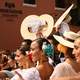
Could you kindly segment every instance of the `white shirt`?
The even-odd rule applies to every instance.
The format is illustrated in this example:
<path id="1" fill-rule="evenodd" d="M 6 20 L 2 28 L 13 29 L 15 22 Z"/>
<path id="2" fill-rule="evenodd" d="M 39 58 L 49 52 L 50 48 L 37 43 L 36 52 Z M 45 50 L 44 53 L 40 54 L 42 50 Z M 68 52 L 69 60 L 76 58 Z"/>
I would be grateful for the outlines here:
<path id="1" fill-rule="evenodd" d="M 18 74 L 15 75 L 11 80 L 19 80 L 20 79 L 20 76 L 22 77 L 22 80 L 41 80 L 38 70 L 34 66 L 33 68 L 29 68 L 29 69 L 18 70 L 17 72 Z M 20 74 L 18 75 L 18 74 Z M 19 76 L 19 75 L 21 75 Z"/>

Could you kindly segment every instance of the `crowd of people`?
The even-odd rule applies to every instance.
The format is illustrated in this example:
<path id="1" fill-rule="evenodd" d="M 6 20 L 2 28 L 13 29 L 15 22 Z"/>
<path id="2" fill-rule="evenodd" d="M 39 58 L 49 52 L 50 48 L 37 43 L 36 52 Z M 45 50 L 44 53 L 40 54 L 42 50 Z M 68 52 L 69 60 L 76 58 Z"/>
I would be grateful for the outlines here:
<path id="1" fill-rule="evenodd" d="M 32 41 L 33 40 L 28 39 L 24 40 L 21 42 L 21 46 L 13 52 L 11 52 L 8 50 L 1 50 L 0 53 L 0 79 L 3 80 L 9 79 L 10 80 L 80 80 L 80 55 L 79 57 L 80 51 L 80 35 L 76 35 L 76 39 L 74 41 L 74 45 L 73 42 L 68 41 L 68 38 L 64 37 L 54 34 L 55 35 L 51 35 L 46 38 L 38 38 Z M 61 40 L 65 39 L 64 40 L 64 41 Z"/>
<path id="2" fill-rule="evenodd" d="M 38 34 L 39 35 L 35 35 L 36 37 L 37 38 L 33 40 L 31 39 L 24 39 L 21 43 L 20 45 L 15 51 L 3 50 L 0 51 L 0 80 L 80 80 L 80 34 L 70 31 L 68 24 L 67 26 L 69 28 L 64 28 L 65 25 L 64 24 L 61 28 L 61 24 L 59 27 L 55 27 L 55 32 L 53 35 L 52 32 L 49 36 L 45 37 L 43 34 L 43 31 L 42 33 L 40 32 L 44 30 L 41 30 L 42 27 L 39 24 L 40 28 L 36 34 Z M 43 24 L 44 28 L 45 28 L 45 25 L 48 27 L 48 22 L 46 21 L 44 26 Z M 42 20 L 43 19 L 42 17 L 46 18 L 45 16 L 41 16 Z M 31 34 L 35 34 L 32 32 L 31 32 Z M 38 22 L 35 19 L 36 23 Z M 30 29 L 32 28 L 29 25 Z M 33 35 L 31 36 L 33 37 L 35 36 Z M 49 16 L 48 16 L 49 18 L 51 17 Z M 38 21 L 39 23 L 41 22 L 39 21 Z M 40 20 L 39 18 L 38 20 Z M 34 22 L 33 24 L 35 24 Z"/>

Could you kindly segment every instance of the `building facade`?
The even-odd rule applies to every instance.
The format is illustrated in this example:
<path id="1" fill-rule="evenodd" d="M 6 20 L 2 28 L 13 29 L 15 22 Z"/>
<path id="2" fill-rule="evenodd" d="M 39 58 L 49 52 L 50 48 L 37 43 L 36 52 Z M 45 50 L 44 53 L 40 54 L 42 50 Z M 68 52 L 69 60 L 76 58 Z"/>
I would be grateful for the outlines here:
<path id="1" fill-rule="evenodd" d="M 55 3 L 54 0 L 30 0 L 32 1 L 28 0 L 0 0 L 0 49 L 5 49 L 14 50 L 18 47 L 19 47 L 20 44 L 23 39 L 22 38 L 21 33 L 20 35 L 20 30 L 21 24 L 24 18 L 29 15 L 34 14 L 39 15 L 47 13 L 48 14 L 54 15 L 55 11 L 54 10 Z"/>
<path id="2" fill-rule="evenodd" d="M 53 17 L 57 16 L 56 17 L 60 15 L 61 13 L 62 15 L 61 11 L 59 11 L 55 10 L 55 1 L 60 1 L 58 0 L 0 0 L 0 49 L 5 49 L 14 50 L 19 47 L 20 44 L 23 39 L 20 33 L 20 30 L 21 24 L 24 18 L 29 15 L 34 14 L 38 15 L 45 14 L 45 13 L 48 14 L 52 15 Z M 77 31 L 80 29 L 80 27 L 75 28 L 77 27 L 73 26 L 75 27 L 71 26 L 71 29 L 75 31 Z M 76 28 L 76 30 L 74 29 Z"/>

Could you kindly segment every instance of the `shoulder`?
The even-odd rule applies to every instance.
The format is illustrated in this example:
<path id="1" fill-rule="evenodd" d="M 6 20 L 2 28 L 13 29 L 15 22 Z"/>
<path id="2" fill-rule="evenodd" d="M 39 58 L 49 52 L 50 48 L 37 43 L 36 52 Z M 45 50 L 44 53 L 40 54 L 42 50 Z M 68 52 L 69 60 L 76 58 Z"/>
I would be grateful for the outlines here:
<path id="1" fill-rule="evenodd" d="M 65 71 L 64 70 L 65 66 L 65 62 L 61 63 L 60 63 L 55 66 L 57 67 L 55 67 L 53 72 L 50 78 L 50 79 L 58 77 L 63 76 Z"/>
<path id="2" fill-rule="evenodd" d="M 53 65 L 52 65 L 48 63 L 49 64 L 43 64 L 38 66 L 37 68 L 39 71 L 42 70 L 40 71 L 44 70 L 42 71 L 50 70 L 54 70 L 54 69 Z"/>
<path id="3" fill-rule="evenodd" d="M 56 69 L 57 68 L 61 68 L 59 67 L 64 68 L 65 65 L 66 67 L 66 63 L 64 62 L 57 64 L 55 68 Z"/>

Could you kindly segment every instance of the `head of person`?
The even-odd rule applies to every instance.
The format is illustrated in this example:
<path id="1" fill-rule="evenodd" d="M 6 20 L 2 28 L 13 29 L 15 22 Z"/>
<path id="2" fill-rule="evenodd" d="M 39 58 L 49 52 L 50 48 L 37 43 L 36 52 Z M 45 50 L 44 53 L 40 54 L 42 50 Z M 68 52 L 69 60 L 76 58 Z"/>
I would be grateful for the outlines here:
<path id="1" fill-rule="evenodd" d="M 8 55 L 8 63 L 11 64 L 14 62 L 16 63 L 15 57 L 15 53 L 14 52 L 10 52 L 12 53 Z"/>
<path id="2" fill-rule="evenodd" d="M 26 51 L 29 51 L 30 49 L 30 47 L 32 40 L 28 39 L 24 39 L 21 44 L 20 48 Z"/>
<path id="3" fill-rule="evenodd" d="M 39 38 L 35 40 L 31 43 L 31 47 L 32 59 L 34 62 L 38 61 L 42 61 L 40 60 L 44 61 L 48 61 L 48 57 L 47 59 L 48 55 L 49 57 L 53 55 L 53 48 L 50 43 L 49 43 L 47 39 L 43 38 Z"/>
<path id="4" fill-rule="evenodd" d="M 25 50 L 20 48 L 16 50 L 15 55 L 15 59 L 17 62 L 19 67 L 24 68 L 29 68 L 35 65 L 33 65 L 32 57 L 31 53 L 27 54 Z"/>
<path id="5" fill-rule="evenodd" d="M 58 44 L 57 48 L 59 52 L 64 54 L 65 58 L 75 58 L 73 54 L 72 53 L 73 48 L 68 47 L 70 46 L 67 47 L 66 45 Z"/>
<path id="6" fill-rule="evenodd" d="M 79 37 L 75 39 L 74 44 L 73 54 L 74 54 L 77 62 L 80 63 L 80 37 Z"/>
<path id="7" fill-rule="evenodd" d="M 26 64 L 26 59 L 27 57 L 26 52 L 22 49 L 17 49 L 15 52 L 15 59 L 17 62 L 19 66 L 23 66 L 24 64 L 25 62 Z"/>
<path id="8" fill-rule="evenodd" d="M 74 58 L 74 55 L 72 54 L 73 46 L 73 42 L 72 42 L 65 38 L 61 36 L 55 35 L 54 34 L 54 38 L 60 43 L 57 45 L 57 51 L 58 49 L 59 53 L 64 53 L 64 55 L 65 57 Z"/>
<path id="9" fill-rule="evenodd" d="M 0 53 L 0 60 L 1 58 L 0 62 L 5 63 L 8 61 L 8 58 L 6 53 L 8 53 L 7 50 L 1 50 Z"/>

